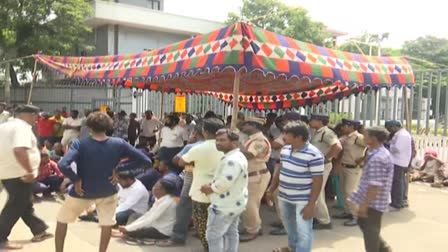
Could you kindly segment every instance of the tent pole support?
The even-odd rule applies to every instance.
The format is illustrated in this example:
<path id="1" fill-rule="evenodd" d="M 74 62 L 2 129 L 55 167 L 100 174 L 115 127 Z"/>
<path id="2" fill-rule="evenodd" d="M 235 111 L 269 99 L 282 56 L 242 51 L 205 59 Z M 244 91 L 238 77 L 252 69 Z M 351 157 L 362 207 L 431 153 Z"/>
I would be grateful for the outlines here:
<path id="1" fill-rule="evenodd" d="M 37 58 L 34 63 L 33 73 L 32 74 L 32 81 L 30 85 L 30 88 L 28 96 L 27 104 L 31 104 L 33 90 L 34 86 L 37 81 Z"/>
<path id="2" fill-rule="evenodd" d="M 240 75 L 241 75 L 239 71 L 236 71 L 235 74 L 233 89 L 232 112 L 232 118 L 231 125 L 231 129 L 236 129 L 237 127 L 237 123 L 239 108 L 238 104 L 239 98 L 239 93 L 240 79 Z"/>
<path id="3" fill-rule="evenodd" d="M 411 121 L 411 117 L 410 113 L 408 100 L 407 97 L 407 88 L 405 85 L 403 88 L 403 99 L 405 107 L 406 126 L 406 129 L 410 132 L 411 132 L 412 126 L 411 127 L 412 122 Z"/>

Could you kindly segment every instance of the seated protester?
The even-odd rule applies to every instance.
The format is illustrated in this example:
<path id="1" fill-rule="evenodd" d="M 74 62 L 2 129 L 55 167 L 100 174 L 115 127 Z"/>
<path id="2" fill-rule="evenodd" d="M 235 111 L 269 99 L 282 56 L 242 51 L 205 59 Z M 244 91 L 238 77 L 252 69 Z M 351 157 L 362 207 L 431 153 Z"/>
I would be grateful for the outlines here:
<path id="1" fill-rule="evenodd" d="M 50 159 L 56 162 L 60 162 L 58 161 L 63 157 L 65 153 L 64 154 L 64 149 L 61 143 L 55 143 L 52 149 L 48 152 Z"/>
<path id="2" fill-rule="evenodd" d="M 53 143 L 51 141 L 47 140 L 45 140 L 44 143 L 43 147 L 41 151 L 41 152 L 49 154 L 50 152 L 51 150 L 52 152 L 53 147 Z"/>
<path id="3" fill-rule="evenodd" d="M 48 153 L 41 153 L 41 160 L 36 181 L 33 186 L 33 194 L 42 193 L 44 197 L 50 197 L 52 192 L 60 192 L 60 187 L 64 179 L 64 175 L 62 173 L 59 169 L 57 163 L 51 160 L 50 159 Z"/>
<path id="4" fill-rule="evenodd" d="M 444 162 L 437 158 L 437 152 L 433 151 L 427 151 L 424 156 L 424 162 L 423 166 L 415 171 L 411 176 L 412 181 L 422 181 L 426 182 L 433 183 L 435 187 L 441 187 L 444 179 L 445 179 L 444 174 L 444 170 L 445 166 Z"/>
<path id="5" fill-rule="evenodd" d="M 116 217 L 117 225 L 127 225 L 129 217 L 133 214 L 143 215 L 148 209 L 149 193 L 141 182 L 135 178 L 135 174 L 128 170 L 117 172 L 119 188 L 118 195 L 119 201 L 118 206 L 116 210 Z"/>
<path id="6" fill-rule="evenodd" d="M 156 183 L 158 180 L 162 178 L 162 174 L 155 168 L 150 168 L 143 173 L 137 176 L 136 178 L 142 182 L 142 183 L 148 191 L 151 191 L 153 187 Z"/>
<path id="7" fill-rule="evenodd" d="M 182 189 L 183 181 L 180 176 L 177 175 L 177 173 L 169 169 L 169 166 L 167 161 L 161 160 L 157 169 L 159 170 L 163 177 L 161 178 L 164 180 L 170 181 L 173 185 L 174 186 L 174 190 L 173 195 L 178 197 L 179 196 Z"/>
<path id="8" fill-rule="evenodd" d="M 119 229 L 125 236 L 128 240 L 153 239 L 166 239 L 171 236 L 174 224 L 176 220 L 176 202 L 173 194 L 175 189 L 172 183 L 164 179 L 162 179 L 156 183 L 152 191 L 156 199 L 151 209 L 142 216 L 127 226 L 120 226 Z"/>

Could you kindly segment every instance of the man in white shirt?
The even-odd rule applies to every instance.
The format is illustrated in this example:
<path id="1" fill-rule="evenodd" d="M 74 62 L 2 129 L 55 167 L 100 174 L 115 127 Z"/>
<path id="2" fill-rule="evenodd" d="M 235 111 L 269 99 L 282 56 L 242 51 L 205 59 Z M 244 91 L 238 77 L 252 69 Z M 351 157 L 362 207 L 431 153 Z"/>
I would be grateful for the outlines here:
<path id="1" fill-rule="evenodd" d="M 159 160 L 164 161 L 168 164 L 170 169 L 178 174 L 181 172 L 180 168 L 175 164 L 172 161 L 176 154 L 180 152 L 185 144 L 187 143 L 188 137 L 184 128 L 179 125 L 180 118 L 174 114 L 170 114 L 165 119 L 165 126 L 161 129 L 159 142 L 160 140 Z"/>
<path id="2" fill-rule="evenodd" d="M 80 136 L 80 132 L 82 123 L 82 119 L 78 118 L 79 112 L 78 110 L 72 110 L 69 118 L 66 118 L 62 124 L 62 126 L 64 130 L 62 139 L 61 143 L 64 147 L 68 147 L 72 142 L 74 140 Z"/>
<path id="3" fill-rule="evenodd" d="M 403 200 L 404 196 L 405 174 L 410 164 L 412 157 L 412 137 L 408 131 L 405 128 L 404 129 L 399 121 L 387 121 L 385 124 L 386 129 L 391 133 L 392 137 L 389 143 L 389 150 L 392 156 L 394 164 L 394 173 L 391 194 L 392 201 L 390 205 L 396 209 L 400 209 L 405 207 Z"/>
<path id="4" fill-rule="evenodd" d="M 0 124 L 2 124 L 8 121 L 9 117 L 11 116 L 9 112 L 6 109 L 6 103 L 0 103 Z"/>
<path id="5" fill-rule="evenodd" d="M 204 184 L 201 188 L 201 192 L 209 196 L 211 204 L 208 210 L 207 232 L 206 235 L 209 247 L 209 251 L 218 252 L 237 252 L 239 244 L 238 224 L 241 213 L 245 210 L 248 199 L 248 161 L 242 152 L 238 149 L 239 143 L 239 135 L 227 129 L 220 129 L 216 135 L 216 148 L 226 154 L 221 160 L 216 170 L 212 183 Z M 227 242 L 227 248 L 224 247 Z"/>
<path id="6" fill-rule="evenodd" d="M 156 137 L 156 133 L 163 127 L 163 123 L 154 117 L 152 111 L 149 110 L 145 112 L 144 117 L 141 121 L 141 132 L 139 138 L 139 143 L 143 143 L 147 146 L 154 146 L 157 142 Z"/>
<path id="7" fill-rule="evenodd" d="M 119 186 L 119 190 L 118 195 L 119 201 L 118 206 L 116 210 L 116 219 L 117 225 L 126 225 L 130 216 L 133 214 L 142 215 L 148 210 L 149 197 L 149 193 L 141 182 L 135 178 L 134 174 L 130 171 L 122 171 L 117 174 Z"/>
<path id="8" fill-rule="evenodd" d="M 22 245 L 9 242 L 8 237 L 17 221 L 21 218 L 30 229 L 34 236 L 32 241 L 39 242 L 52 237 L 52 235 L 46 232 L 48 226 L 40 219 L 35 215 L 32 200 L 32 185 L 35 179 L 40 162 L 40 153 L 37 144 L 37 140 L 32 130 L 32 126 L 36 123 L 38 116 L 39 108 L 31 105 L 19 106 L 16 110 L 17 118 L 0 125 L 0 136 L 2 136 L 2 141 L 0 141 L 0 180 L 9 196 L 5 206 L 0 215 L 0 251 L 14 249 L 21 249 Z"/>
<path id="9" fill-rule="evenodd" d="M 156 199 L 155 202 L 148 212 L 127 226 L 122 226 L 118 229 L 124 234 L 125 234 L 128 240 L 138 239 L 166 239 L 170 237 L 176 220 L 176 202 L 173 195 L 174 191 L 174 185 L 169 181 L 162 179 L 157 182 L 153 188 L 152 192 Z"/>
<path id="10" fill-rule="evenodd" d="M 206 236 L 208 213 L 208 208 L 210 205 L 210 201 L 209 197 L 201 192 L 201 186 L 212 182 L 215 171 L 223 155 L 223 153 L 216 148 L 216 132 L 225 127 L 221 120 L 214 118 L 209 119 L 205 119 L 203 123 L 203 135 L 206 140 L 202 143 L 194 147 L 181 157 L 179 161 L 183 167 L 187 164 L 194 165 L 193 172 L 193 179 L 189 195 L 192 197 L 193 217 L 199 238 L 205 250 L 208 250 L 208 245 Z"/>

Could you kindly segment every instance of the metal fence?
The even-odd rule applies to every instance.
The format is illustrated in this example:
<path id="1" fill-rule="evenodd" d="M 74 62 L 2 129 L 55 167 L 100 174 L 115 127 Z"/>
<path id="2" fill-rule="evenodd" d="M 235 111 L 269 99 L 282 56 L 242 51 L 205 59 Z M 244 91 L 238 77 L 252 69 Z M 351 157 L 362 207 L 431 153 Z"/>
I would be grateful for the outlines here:
<path id="1" fill-rule="evenodd" d="M 412 133 L 430 135 L 448 135 L 447 127 L 448 109 L 448 69 L 443 70 L 419 72 L 415 72 L 415 87 L 399 87 L 386 88 L 361 94 L 336 101 L 330 101 L 324 104 L 314 105 L 310 107 L 293 109 L 305 114 L 316 113 L 330 114 L 332 123 L 337 123 L 342 117 L 346 117 L 361 120 L 365 126 L 378 125 L 383 125 L 386 120 L 398 120 L 404 123 L 408 114 L 411 122 Z M 124 110 L 128 112 L 136 112 L 139 116 L 146 110 L 152 110 L 156 114 L 174 112 L 175 94 L 164 94 L 152 91 L 102 86 L 55 86 L 39 84 L 33 89 L 32 102 L 46 111 L 52 111 L 57 108 L 64 107 L 81 110 L 88 108 L 97 108 L 102 105 L 107 105 L 114 111 Z M 187 112 L 195 114 L 202 114 L 209 110 L 225 117 L 231 113 L 231 106 L 209 95 L 187 94 Z M 24 103 L 29 93 L 29 88 L 23 87 L 13 87 L 11 91 L 11 103 Z M 258 112 L 263 115 L 269 111 L 257 111 L 241 109 L 248 116 L 252 116 Z M 0 88 L 0 101 L 4 99 L 3 92 Z M 285 112 L 284 110 L 274 111 L 280 114 Z M 408 110 L 406 110 L 406 101 L 408 105 Z"/>

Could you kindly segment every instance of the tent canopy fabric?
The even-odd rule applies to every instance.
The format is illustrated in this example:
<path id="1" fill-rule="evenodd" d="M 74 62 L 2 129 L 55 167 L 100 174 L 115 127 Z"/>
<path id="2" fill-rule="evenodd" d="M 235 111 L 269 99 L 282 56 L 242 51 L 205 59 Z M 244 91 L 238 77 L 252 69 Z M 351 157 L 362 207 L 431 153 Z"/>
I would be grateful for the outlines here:
<path id="1" fill-rule="evenodd" d="M 412 85 L 414 81 L 412 68 L 404 57 L 386 57 L 366 56 L 334 50 L 306 43 L 242 23 L 237 23 L 218 30 L 154 50 L 131 54 L 90 57 L 69 57 L 51 56 L 38 54 L 33 57 L 48 67 L 72 79 L 132 87 L 160 90 L 168 89 L 210 91 L 222 93 L 232 93 L 235 71 L 241 71 L 240 94 L 261 95 L 273 95 L 316 90 L 326 87 L 333 87 L 336 81 L 348 86 L 355 85 L 369 86 L 373 88 L 408 85 Z"/>

